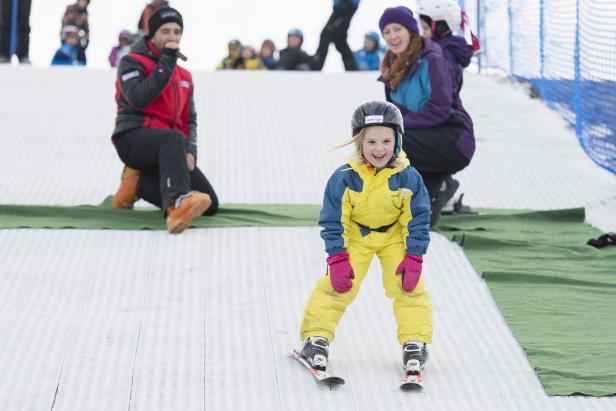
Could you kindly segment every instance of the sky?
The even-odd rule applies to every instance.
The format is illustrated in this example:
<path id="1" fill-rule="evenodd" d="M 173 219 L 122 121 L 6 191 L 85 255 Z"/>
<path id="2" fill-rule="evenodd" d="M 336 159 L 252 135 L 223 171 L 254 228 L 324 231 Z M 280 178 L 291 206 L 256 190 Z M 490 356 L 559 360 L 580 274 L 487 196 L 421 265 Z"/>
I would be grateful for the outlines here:
<path id="1" fill-rule="evenodd" d="M 185 31 L 180 48 L 189 59 L 184 65 L 191 70 L 212 71 L 226 53 L 226 46 L 229 40 L 235 38 L 258 49 L 265 38 L 270 38 L 282 49 L 286 44 L 286 33 L 295 26 L 304 32 L 304 48 L 310 55 L 316 50 L 320 31 L 331 14 L 332 0 L 233 0 L 217 1 L 195 0 L 171 0 L 170 4 L 183 14 Z M 104 69 L 109 67 L 107 59 L 111 47 L 117 43 L 117 36 L 122 29 L 135 30 L 140 15 L 148 0 L 92 0 L 89 7 L 91 39 L 87 54 L 89 68 Z M 60 43 L 61 18 L 67 5 L 74 2 L 66 0 L 32 0 L 30 56 L 34 66 L 47 67 Z M 349 32 L 349 43 L 353 51 L 362 47 L 364 34 L 369 31 L 378 31 L 378 21 L 384 8 L 403 4 L 414 8 L 415 1 L 362 0 L 354 17 Z M 340 57 L 332 45 L 323 71 L 338 72 L 344 70 Z"/>

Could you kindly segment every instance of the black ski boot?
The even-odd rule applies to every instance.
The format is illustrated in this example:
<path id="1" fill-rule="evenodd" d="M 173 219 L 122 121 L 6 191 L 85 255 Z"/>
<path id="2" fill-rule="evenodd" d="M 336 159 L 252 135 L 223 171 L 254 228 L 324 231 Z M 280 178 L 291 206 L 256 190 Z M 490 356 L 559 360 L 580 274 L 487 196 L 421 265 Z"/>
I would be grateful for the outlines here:
<path id="1" fill-rule="evenodd" d="M 329 344 L 327 338 L 315 336 L 309 338 L 305 341 L 300 354 L 308 361 L 312 368 L 319 370 L 326 371 L 329 349 Z"/>
<path id="2" fill-rule="evenodd" d="M 413 340 L 409 340 L 403 346 L 403 364 L 407 374 L 417 374 L 422 371 L 428 358 L 428 354 L 427 345 L 421 341 Z"/>
<path id="3" fill-rule="evenodd" d="M 444 181 L 438 191 L 435 197 L 431 198 L 431 219 L 430 226 L 434 227 L 440 218 L 443 209 L 450 199 L 452 199 L 455 193 L 459 187 L 460 183 L 452 177 L 448 176 Z"/>

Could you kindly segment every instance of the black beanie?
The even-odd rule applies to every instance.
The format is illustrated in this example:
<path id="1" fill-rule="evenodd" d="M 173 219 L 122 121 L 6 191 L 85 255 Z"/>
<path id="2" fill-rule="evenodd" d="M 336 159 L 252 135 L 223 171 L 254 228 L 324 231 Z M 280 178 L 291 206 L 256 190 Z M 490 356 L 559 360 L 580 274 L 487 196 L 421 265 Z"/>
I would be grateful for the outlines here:
<path id="1" fill-rule="evenodd" d="M 156 32 L 160 27 L 166 23 L 173 22 L 179 24 L 183 32 L 183 22 L 182 15 L 176 10 L 170 7 L 166 7 L 158 9 L 155 13 L 151 15 L 148 21 L 148 38 L 152 38 Z"/>

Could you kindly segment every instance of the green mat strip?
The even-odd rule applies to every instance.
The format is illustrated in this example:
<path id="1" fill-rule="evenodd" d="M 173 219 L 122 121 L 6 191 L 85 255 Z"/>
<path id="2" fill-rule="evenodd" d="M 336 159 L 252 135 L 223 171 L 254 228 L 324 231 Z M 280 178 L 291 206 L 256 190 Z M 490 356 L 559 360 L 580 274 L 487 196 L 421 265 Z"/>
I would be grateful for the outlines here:
<path id="1" fill-rule="evenodd" d="M 162 230 L 166 229 L 165 221 L 159 209 L 150 207 L 138 208 L 131 210 L 118 210 L 110 208 L 108 198 L 100 206 L 49 206 L 27 205 L 0 205 L 0 228 L 62 228 L 95 229 L 136 230 L 143 229 Z M 317 226 L 320 205 L 283 205 L 277 204 L 267 205 L 238 205 L 222 205 L 215 216 L 200 217 L 192 221 L 191 227 L 246 227 L 250 226 L 271 227 L 284 227 Z"/>
<path id="2" fill-rule="evenodd" d="M 597 249 L 586 245 L 587 240 L 601 234 L 598 230 L 584 223 L 584 209 L 530 212 L 485 210 L 486 214 L 450 216 L 442 219 L 437 230 L 462 246 L 467 257 L 475 268 L 485 279 L 498 306 L 519 343 L 524 348 L 548 395 L 571 395 L 578 394 L 600 396 L 616 394 L 616 266 L 616 247 Z M 490 343 L 477 340 L 478 344 Z"/>

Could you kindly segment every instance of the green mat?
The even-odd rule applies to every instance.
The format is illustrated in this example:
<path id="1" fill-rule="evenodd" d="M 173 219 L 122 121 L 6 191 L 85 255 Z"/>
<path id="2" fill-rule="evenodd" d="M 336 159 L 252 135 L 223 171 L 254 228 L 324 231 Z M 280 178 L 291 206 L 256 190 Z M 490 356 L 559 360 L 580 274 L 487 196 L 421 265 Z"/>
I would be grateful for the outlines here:
<path id="1" fill-rule="evenodd" d="M 587 240 L 602 234 L 584 222 L 584 209 L 565 210 L 530 212 L 485 210 L 486 215 L 460 215 L 443 218 L 437 227 L 438 231 L 462 246 L 467 257 L 475 268 L 485 279 L 499 308 L 537 373 L 548 395 L 568 395 L 577 394 L 597 396 L 616 394 L 616 247 L 596 248 L 586 245 Z M 478 341 L 478 345 L 491 343 Z"/>
<path id="2" fill-rule="evenodd" d="M 54 206 L 22 205 L 0 205 L 0 228 L 65 228 L 133 230 L 143 229 L 162 230 L 166 229 L 165 221 L 159 209 L 152 207 L 135 208 L 134 210 L 118 210 L 110 208 L 111 196 L 98 206 Z M 222 205 L 215 216 L 200 217 L 192 221 L 191 227 L 245 227 L 249 226 L 272 227 L 283 227 L 316 226 L 318 222 L 318 215 L 321 207 L 317 205 L 282 205 L 278 204 L 268 205 L 238 205 Z"/>
<path id="3" fill-rule="evenodd" d="M 616 252 L 616 246 L 599 250 L 585 244 L 587 240 L 600 235 L 599 231 L 584 223 L 584 211 L 579 209 L 540 212 L 501 210 L 481 210 L 480 214 L 443 216 L 436 230 L 460 244 L 475 268 L 485 279 L 497 304 L 536 371 L 548 395 L 564 395 L 579 394 L 599 396 L 616 394 Z M 157 209 L 114 210 L 109 207 L 109 198 L 99 206 L 44 206 L 0 205 L 0 228 L 17 228 L 152 229 L 165 230 L 164 220 Z M 320 205 L 223 205 L 215 216 L 197 218 L 193 223 L 194 227 L 225 227 L 258 226 L 280 227 L 317 225 Z"/>

